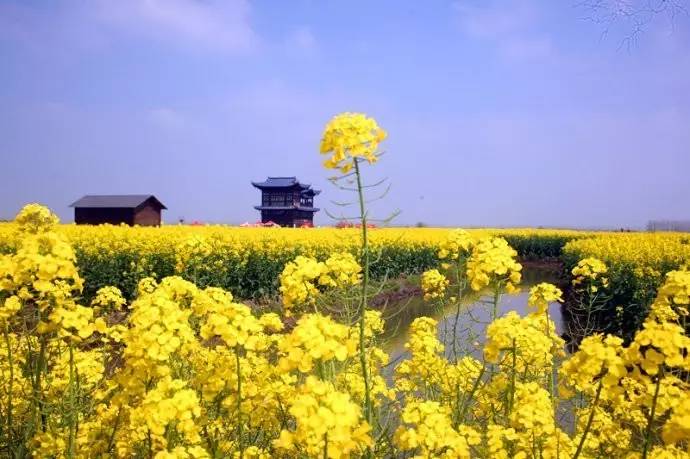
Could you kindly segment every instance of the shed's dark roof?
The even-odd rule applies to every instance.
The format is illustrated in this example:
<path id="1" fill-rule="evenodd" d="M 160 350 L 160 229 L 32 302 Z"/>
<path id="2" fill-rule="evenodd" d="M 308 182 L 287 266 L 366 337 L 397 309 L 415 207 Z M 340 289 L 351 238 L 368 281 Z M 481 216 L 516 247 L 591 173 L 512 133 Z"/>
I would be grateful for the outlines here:
<path id="1" fill-rule="evenodd" d="M 305 190 L 304 190 L 300 193 L 303 195 L 307 196 L 312 195 L 310 196 L 315 196 L 321 193 L 321 190 L 318 190 L 310 188 Z"/>
<path id="2" fill-rule="evenodd" d="M 266 181 L 260 182 L 252 182 L 253 186 L 260 188 L 285 188 L 297 186 L 303 189 L 311 188 L 309 184 L 300 183 L 298 179 L 294 176 L 290 177 L 268 177 Z"/>
<path id="3" fill-rule="evenodd" d="M 138 207 L 150 199 L 152 199 L 161 206 L 162 209 L 167 209 L 155 196 L 151 195 L 86 195 L 81 198 L 70 205 L 70 207 L 91 208 L 134 208 Z"/>

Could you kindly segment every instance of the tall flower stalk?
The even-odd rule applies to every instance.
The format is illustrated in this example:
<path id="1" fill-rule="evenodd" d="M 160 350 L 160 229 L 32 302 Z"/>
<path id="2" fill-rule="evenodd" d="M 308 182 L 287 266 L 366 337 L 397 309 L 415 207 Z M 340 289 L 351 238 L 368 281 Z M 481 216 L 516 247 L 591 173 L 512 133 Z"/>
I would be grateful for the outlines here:
<path id="1" fill-rule="evenodd" d="M 11 341 L 10 340 L 9 329 L 6 323 L 4 326 L 4 337 L 7 350 L 7 362 L 9 370 L 9 379 L 7 387 L 7 408 L 6 406 L 7 432 L 11 433 L 14 428 L 12 415 L 13 409 L 13 396 L 14 374 L 14 361 Z M 11 434 L 9 436 L 11 439 Z"/>
<path id="2" fill-rule="evenodd" d="M 358 312 L 359 332 L 359 356 L 362 369 L 365 393 L 365 403 L 364 410 L 365 418 L 371 426 L 373 418 L 370 385 L 370 376 L 367 361 L 365 337 L 365 311 L 367 304 L 367 290 L 369 282 L 370 262 L 370 258 L 367 227 L 367 214 L 360 170 L 358 159 L 353 159 L 357 183 L 358 197 L 359 203 L 361 227 L 361 252 L 363 268 L 363 272 L 362 285 Z"/>
<path id="3" fill-rule="evenodd" d="M 364 416 L 369 425 L 373 425 L 373 406 L 371 392 L 371 377 L 367 360 L 365 311 L 367 306 L 370 268 L 371 261 L 368 234 L 368 225 L 369 221 L 366 206 L 365 187 L 362 177 L 361 164 L 365 161 L 372 165 L 379 159 L 378 145 L 386 136 L 386 132 L 380 128 L 374 119 L 359 113 L 344 113 L 334 117 L 326 126 L 320 148 L 320 152 L 329 156 L 324 162 L 324 167 L 331 169 L 337 169 L 343 174 L 341 178 L 354 176 L 359 212 L 358 219 L 361 226 L 361 243 L 360 250 L 363 272 L 357 317 L 359 328 L 359 357 L 364 387 Z"/>

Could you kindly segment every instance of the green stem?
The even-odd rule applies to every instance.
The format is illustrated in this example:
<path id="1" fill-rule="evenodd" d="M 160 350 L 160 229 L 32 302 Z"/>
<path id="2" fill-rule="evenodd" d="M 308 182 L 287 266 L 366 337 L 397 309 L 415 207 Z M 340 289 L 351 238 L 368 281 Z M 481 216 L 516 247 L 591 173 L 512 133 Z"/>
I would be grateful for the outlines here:
<path id="1" fill-rule="evenodd" d="M 500 285 L 497 285 L 494 292 L 493 303 L 491 321 L 495 321 L 498 315 L 498 305 L 500 297 Z"/>
<path id="2" fill-rule="evenodd" d="M 460 277 L 460 272 L 461 256 L 458 260 L 455 267 L 456 281 L 458 292 L 456 300 L 457 304 L 456 312 L 455 317 L 453 329 L 453 340 L 452 344 L 454 361 L 457 362 L 458 358 L 457 345 L 458 338 L 457 333 L 457 329 L 459 321 L 460 312 L 461 304 L 461 300 L 464 287 Z"/>
<path id="3" fill-rule="evenodd" d="M 354 158 L 354 166 L 356 175 L 362 233 L 362 242 L 363 274 L 359 313 L 359 354 L 364 382 L 365 396 L 365 403 L 364 410 L 365 418 L 369 425 L 373 427 L 373 421 L 372 404 L 370 390 L 369 371 L 366 356 L 365 329 L 365 311 L 367 304 L 367 292 L 369 280 L 370 264 L 370 259 L 367 228 L 367 219 L 361 175 L 358 161 Z"/>
<path id="4" fill-rule="evenodd" d="M 42 374 L 45 370 L 46 366 L 46 355 L 47 341 L 45 335 L 41 335 L 39 339 L 40 341 L 39 353 L 35 362 L 35 369 L 36 373 L 33 385 L 34 400 L 36 400 L 36 406 L 38 418 L 37 420 L 41 431 L 45 433 L 47 430 L 47 417 L 45 407 L 45 401 L 42 389 Z"/>
<path id="5" fill-rule="evenodd" d="M 472 387 L 470 392 L 467 397 L 463 402 L 463 406 L 460 410 L 460 421 L 464 424 L 466 418 L 467 412 L 474 395 L 479 387 L 482 378 L 485 372 L 486 368 L 483 366 Z"/>
<path id="6" fill-rule="evenodd" d="M 7 414 L 8 432 L 12 433 L 13 425 L 13 390 L 14 376 L 13 355 L 9 336 L 9 332 L 7 324 L 5 324 L 4 331 L 4 335 L 7 348 L 8 357 L 9 373 L 9 385 L 7 407 Z"/>
<path id="7" fill-rule="evenodd" d="M 657 382 L 655 388 L 650 415 L 648 421 L 647 428 L 645 434 L 645 441 L 643 450 L 642 459 L 646 459 L 647 457 L 650 444 L 651 440 L 651 436 L 655 414 L 659 391 L 660 391 L 660 384 L 661 384 L 663 369 L 659 374 L 657 378 Z"/>
<path id="8" fill-rule="evenodd" d="M 579 443 L 576 451 L 572 459 L 577 459 L 583 449 L 586 438 L 591 428 L 591 425 L 593 421 L 594 415 L 603 385 L 603 376 L 599 383 L 595 397 L 591 406 L 591 410 L 586 424 L 585 429 Z"/>
<path id="9" fill-rule="evenodd" d="M 558 420 L 558 412 L 560 401 L 559 402 L 560 397 L 557 391 L 557 371 L 556 369 L 559 364 L 555 354 L 556 348 L 552 345 L 551 364 L 549 380 L 549 386 L 553 408 L 554 419 Z M 547 334 L 550 340 L 550 331 L 548 305 L 547 304 L 546 315 L 546 320 Z M 560 459 L 560 436 L 556 436 L 556 457 Z"/>
<path id="10" fill-rule="evenodd" d="M 496 320 L 498 313 L 498 304 L 500 297 L 500 284 L 497 284 L 494 291 L 493 298 L 492 310 L 491 315 L 491 322 L 494 322 Z M 490 378 L 491 380 L 496 372 L 496 365 L 492 363 L 490 367 Z"/>
<path id="11" fill-rule="evenodd" d="M 583 330 L 581 335 L 579 338 L 580 340 L 585 337 L 589 335 L 594 329 L 590 330 L 590 325 L 592 310 L 594 306 L 594 299 L 591 293 L 588 288 L 588 300 L 587 313 L 587 317 L 585 325 L 585 330 Z"/>
<path id="12" fill-rule="evenodd" d="M 549 390 L 552 402 L 554 405 L 554 414 L 556 414 L 555 411 L 557 405 L 556 402 L 556 380 L 555 382 L 556 374 L 555 372 L 556 364 L 554 353 L 555 349 L 552 343 L 551 354 L 551 365 L 548 383 L 549 385 Z M 551 340 L 550 333 L 550 321 L 548 307 L 548 303 L 545 311 L 546 321 L 546 334 L 550 341 Z"/>
<path id="13" fill-rule="evenodd" d="M 513 341 L 512 354 L 512 362 L 511 383 L 509 397 L 506 414 L 506 418 L 511 413 L 513 408 L 514 402 L 515 393 L 516 373 L 516 341 L 514 337 Z"/>
<path id="14" fill-rule="evenodd" d="M 243 428 L 241 408 L 241 387 L 242 389 L 241 380 L 241 372 L 240 361 L 239 348 L 237 345 L 235 348 L 236 359 L 237 373 L 237 408 L 238 430 L 238 442 L 240 454 L 240 459 L 243 459 L 244 452 L 243 437 Z"/>
<path id="15" fill-rule="evenodd" d="M 72 341 L 70 338 L 69 345 L 69 421 L 68 454 L 68 458 L 73 458 L 75 453 L 76 419 L 77 414 L 76 411 L 75 377 L 74 372 L 74 354 Z"/>
<path id="16" fill-rule="evenodd" d="M 113 448 L 114 446 L 114 442 L 117 430 L 118 430 L 121 419 L 122 408 L 119 408 L 111 434 L 109 437 L 108 446 L 106 450 L 107 453 L 112 453 Z"/>
<path id="17" fill-rule="evenodd" d="M 455 409 L 453 415 L 453 428 L 456 429 L 459 425 L 460 417 L 459 419 L 460 413 L 460 409 L 462 402 L 462 393 L 459 382 L 458 384 L 457 382 L 455 391 L 456 395 Z"/>
<path id="18" fill-rule="evenodd" d="M 459 318 L 461 310 L 461 303 L 458 297 L 453 330 L 452 342 L 453 356 L 454 362 L 458 362 L 458 358 L 457 341 L 458 341 L 457 330 L 459 322 Z"/>

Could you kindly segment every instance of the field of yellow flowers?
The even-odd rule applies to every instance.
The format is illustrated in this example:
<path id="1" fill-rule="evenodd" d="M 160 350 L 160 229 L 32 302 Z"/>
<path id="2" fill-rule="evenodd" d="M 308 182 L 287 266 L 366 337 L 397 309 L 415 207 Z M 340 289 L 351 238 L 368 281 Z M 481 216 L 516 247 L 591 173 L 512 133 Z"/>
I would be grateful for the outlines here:
<path id="1" fill-rule="evenodd" d="M 81 296 L 90 302 L 101 287 L 116 286 L 128 301 L 134 299 L 139 280 L 149 277 L 159 279 L 176 274 L 200 287 L 212 286 L 221 287 L 244 299 L 275 297 L 279 287 L 278 277 L 285 265 L 299 255 L 325 259 L 332 253 L 345 252 L 356 255 L 359 249 L 360 234 L 357 229 L 318 228 L 314 229 L 169 226 L 158 228 L 134 228 L 123 226 L 91 226 L 60 225 L 55 228 L 72 246 L 76 254 L 76 263 L 84 283 Z M 476 239 L 490 235 L 504 237 L 522 260 L 562 260 L 565 265 L 564 276 L 569 280 L 571 270 L 580 259 L 592 257 L 604 260 L 610 268 L 611 288 L 596 300 L 601 304 L 592 320 L 597 322 L 597 329 L 630 337 L 641 325 L 666 273 L 690 264 L 690 235 L 677 233 L 626 233 L 536 229 L 475 229 L 468 232 Z M 381 228 L 370 231 L 371 253 L 371 277 L 376 280 L 420 273 L 439 264 L 438 249 L 453 231 L 445 228 Z M 16 249 L 21 235 L 15 223 L 0 224 L 0 253 L 13 253 Z M 624 311 L 615 309 L 625 304 Z"/>
<path id="2" fill-rule="evenodd" d="M 360 230 L 271 230 L 171 227 L 158 229 L 60 226 L 52 211 L 34 203 L 21 210 L 14 223 L 0 226 L 0 455 L 15 458 L 350 458 L 690 458 L 690 338 L 686 333 L 690 291 L 686 237 L 682 235 L 625 235 L 525 230 L 373 230 L 368 227 L 362 167 L 379 160 L 377 148 L 387 135 L 372 118 L 347 112 L 329 121 L 320 146 L 326 165 L 354 184 L 360 211 Z M 456 310 L 456 325 L 468 295 L 480 296 L 490 318 L 483 337 L 447 349 L 439 338 L 438 322 L 424 314 L 411 323 L 404 360 L 391 362 L 384 348 L 384 315 L 368 306 L 375 279 L 418 271 L 429 315 L 438 310 Z M 500 297 L 519 290 L 523 274 L 519 258 L 564 258 L 568 284 L 567 292 L 543 282 L 529 289 L 528 314 L 499 313 Z M 549 314 L 549 305 L 566 300 L 582 328 L 569 353 Z M 274 293 L 279 296 L 280 312 L 260 313 L 239 299 Z M 631 307 L 642 317 L 635 328 L 600 334 L 600 318 L 619 324 Z M 621 303 L 607 310 L 627 287 L 632 298 L 647 287 L 646 303 Z M 625 284 L 629 270 L 637 283 Z"/>
<path id="3" fill-rule="evenodd" d="M 270 228 L 246 228 L 215 226 L 168 226 L 153 228 L 103 225 L 93 226 L 59 225 L 55 230 L 69 241 L 76 253 L 79 271 L 85 282 L 83 295 L 89 300 L 103 286 L 117 286 L 129 300 L 133 298 L 138 281 L 146 277 L 161 278 L 172 275 L 178 275 L 202 287 L 211 285 L 222 287 L 243 298 L 253 298 L 277 293 L 277 279 L 285 264 L 299 255 L 323 258 L 334 252 L 357 253 L 360 235 L 357 229 L 316 228 L 312 229 Z M 437 228 L 382 228 L 371 231 L 372 273 L 373 278 L 393 277 L 403 274 L 420 273 L 438 262 L 436 254 L 439 245 L 452 230 Z M 524 258 L 538 259 L 558 257 L 564 244 L 571 239 L 589 234 L 572 231 L 538 230 L 484 230 L 472 230 L 476 236 L 494 234 L 506 237 Z M 20 235 L 16 223 L 0 224 L 0 253 L 10 253 L 16 250 Z"/>
<path id="4" fill-rule="evenodd" d="M 576 352 L 568 356 L 545 307 L 563 296 L 556 286 L 540 283 L 529 292 L 530 314 L 494 316 L 478 353 L 449 354 L 439 339 L 435 320 L 422 316 L 412 323 L 408 344 L 409 358 L 398 364 L 390 381 L 383 372 L 390 362 L 381 347 L 382 313 L 365 309 L 361 329 L 350 293 L 363 282 L 363 268 L 350 252 L 334 252 L 327 257 L 297 256 L 278 275 L 284 313 L 255 315 L 249 307 L 234 300 L 230 292 L 217 287 L 202 288 L 177 276 L 140 279 L 134 299 L 127 302 L 117 287 L 101 287 L 90 303 L 83 303 L 83 285 L 72 246 L 47 209 L 29 205 L 17 218 L 16 250 L 0 258 L 0 324 L 3 330 L 0 366 L 0 449 L 8 457 L 154 457 L 158 458 L 263 457 L 686 457 L 690 437 L 689 342 L 684 327 L 690 292 L 690 272 L 669 272 L 641 328 L 628 343 L 619 337 L 595 334 L 583 339 Z M 441 264 L 420 276 L 429 308 L 458 301 L 465 289 L 486 293 L 496 307 L 499 295 L 519 287 L 521 271 L 516 252 L 502 237 L 448 231 L 435 249 Z M 583 305 L 609 286 L 607 264 L 589 257 L 578 262 L 572 271 L 574 293 Z M 333 302 L 351 305 L 352 315 L 325 314 Z"/>
<path id="5" fill-rule="evenodd" d="M 614 333 L 629 339 L 641 327 L 656 296 L 668 272 L 690 266 L 690 234 L 684 233 L 599 233 L 594 236 L 570 241 L 563 247 L 562 256 L 568 274 L 579 260 L 590 257 L 604 261 L 609 267 L 609 287 L 597 295 L 591 316 L 592 326 L 598 331 Z"/>

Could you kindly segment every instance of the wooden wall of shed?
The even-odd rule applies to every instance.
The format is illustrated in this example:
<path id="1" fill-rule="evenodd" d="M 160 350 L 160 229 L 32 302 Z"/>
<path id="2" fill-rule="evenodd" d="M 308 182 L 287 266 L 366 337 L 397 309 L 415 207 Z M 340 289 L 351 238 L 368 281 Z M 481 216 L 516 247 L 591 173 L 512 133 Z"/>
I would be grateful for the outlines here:
<path id="1" fill-rule="evenodd" d="M 135 225 L 146 226 L 159 226 L 161 223 L 161 210 L 156 206 L 149 204 L 147 204 L 142 207 L 137 209 L 134 213 L 134 219 L 133 221 Z"/>
<path id="2" fill-rule="evenodd" d="M 75 223 L 80 224 L 87 224 L 96 225 L 106 223 L 117 225 L 123 223 L 128 225 L 132 225 L 134 220 L 133 215 L 133 209 L 119 208 L 81 208 L 77 207 L 75 210 Z"/>

